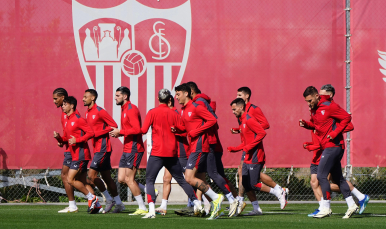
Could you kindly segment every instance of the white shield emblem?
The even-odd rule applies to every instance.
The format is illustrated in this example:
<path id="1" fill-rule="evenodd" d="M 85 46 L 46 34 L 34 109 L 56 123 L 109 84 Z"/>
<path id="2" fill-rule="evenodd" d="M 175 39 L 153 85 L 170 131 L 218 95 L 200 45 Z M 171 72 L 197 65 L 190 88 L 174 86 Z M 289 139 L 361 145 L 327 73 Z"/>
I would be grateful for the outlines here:
<path id="1" fill-rule="evenodd" d="M 192 114 L 192 112 L 188 112 L 188 113 L 189 118 Z"/>
<path id="2" fill-rule="evenodd" d="M 246 124 L 243 124 L 244 129 L 246 126 Z"/>
<path id="3" fill-rule="evenodd" d="M 75 122 L 71 122 L 71 126 L 74 126 Z"/>
<path id="4" fill-rule="evenodd" d="M 88 117 L 88 113 L 86 113 L 86 119 Z"/>
<path id="5" fill-rule="evenodd" d="M 120 127 L 120 108 L 114 104 L 114 96 L 116 88 L 129 83 L 131 92 L 130 101 L 141 109 L 142 104 L 138 104 L 138 96 L 146 97 L 146 111 L 154 108 L 156 99 L 155 82 L 156 77 L 163 77 L 163 88 L 168 88 L 174 96 L 174 87 L 180 84 L 186 67 L 190 49 L 192 22 L 190 0 L 176 7 L 167 9 L 159 9 L 146 6 L 134 0 L 129 0 L 117 6 L 109 8 L 93 8 L 80 4 L 76 0 L 72 0 L 73 24 L 76 47 L 82 71 L 88 87 L 98 90 L 98 105 L 102 107 L 113 107 L 109 112 Z M 146 78 L 146 85 L 141 84 L 140 77 Z M 113 94 L 104 94 L 106 87 L 113 87 L 106 89 Z M 162 75 L 158 75 L 162 68 Z"/>
<path id="6" fill-rule="evenodd" d="M 323 110 L 321 112 L 323 116 L 325 114 L 325 110 Z"/>
<path id="7" fill-rule="evenodd" d="M 95 119 L 95 116 L 97 115 L 92 115 L 92 118 Z"/>

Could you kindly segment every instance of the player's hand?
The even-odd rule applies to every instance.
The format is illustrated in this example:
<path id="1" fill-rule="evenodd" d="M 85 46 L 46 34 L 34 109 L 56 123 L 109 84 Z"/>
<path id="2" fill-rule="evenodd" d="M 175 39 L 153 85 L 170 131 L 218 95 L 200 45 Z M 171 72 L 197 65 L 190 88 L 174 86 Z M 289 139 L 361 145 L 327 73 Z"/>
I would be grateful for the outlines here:
<path id="1" fill-rule="evenodd" d="M 328 134 L 327 138 L 333 140 L 333 138 L 329 135 Z"/>
<path id="2" fill-rule="evenodd" d="M 305 122 L 301 119 L 299 121 L 299 125 L 300 127 L 304 127 L 305 126 Z"/>
<path id="3" fill-rule="evenodd" d="M 74 136 L 70 135 L 71 137 L 68 141 L 69 145 L 76 144 L 76 138 Z"/>
<path id="4" fill-rule="evenodd" d="M 307 146 L 307 144 L 303 144 L 304 149 L 307 149 L 308 144 Z"/>
<path id="5" fill-rule="evenodd" d="M 56 139 L 60 139 L 60 134 L 58 132 L 54 131 L 54 138 Z"/>
<path id="6" fill-rule="evenodd" d="M 58 142 L 58 146 L 62 148 L 64 144 L 60 142 Z"/>
<path id="7" fill-rule="evenodd" d="M 240 132 L 241 131 L 237 131 L 232 128 L 230 130 L 232 134 L 239 134 Z"/>
<path id="8" fill-rule="evenodd" d="M 171 132 L 176 133 L 176 131 L 175 127 L 171 127 Z"/>
<path id="9" fill-rule="evenodd" d="M 120 134 L 120 130 L 118 128 L 112 127 L 111 127 L 113 130 L 109 132 L 110 136 L 116 138 L 118 138 Z"/>

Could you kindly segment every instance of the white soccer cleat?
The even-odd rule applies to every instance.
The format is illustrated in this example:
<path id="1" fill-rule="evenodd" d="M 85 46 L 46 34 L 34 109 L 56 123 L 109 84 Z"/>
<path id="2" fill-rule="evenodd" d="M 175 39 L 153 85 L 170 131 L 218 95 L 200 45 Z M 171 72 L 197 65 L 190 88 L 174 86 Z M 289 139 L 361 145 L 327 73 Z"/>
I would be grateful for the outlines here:
<path id="1" fill-rule="evenodd" d="M 194 214 L 195 216 L 202 217 L 206 215 L 205 209 L 201 206 L 199 207 L 194 206 Z"/>
<path id="2" fill-rule="evenodd" d="M 280 208 L 283 209 L 286 207 L 287 203 L 287 192 L 284 190 L 286 189 L 282 190 L 279 198 L 278 199 L 280 204 Z"/>
<path id="3" fill-rule="evenodd" d="M 145 219 L 155 218 L 155 213 L 149 213 L 151 212 L 147 213 L 144 217 L 141 217 Z"/>
<path id="4" fill-rule="evenodd" d="M 237 216 L 241 214 L 245 208 L 247 204 L 244 202 L 239 202 L 235 216 Z"/>
<path id="5" fill-rule="evenodd" d="M 318 213 L 313 216 L 313 218 L 322 218 L 331 216 L 332 212 L 331 209 L 327 208 L 322 208 Z"/>
<path id="6" fill-rule="evenodd" d="M 208 203 L 210 204 L 204 204 L 204 208 L 206 215 L 209 215 L 211 210 L 212 208 L 213 210 L 212 203 Z"/>
<path id="7" fill-rule="evenodd" d="M 348 208 L 347 212 L 346 212 L 344 217 L 341 218 L 346 219 L 347 219 L 351 217 L 359 208 L 356 204 L 354 204 Z"/>
<path id="8" fill-rule="evenodd" d="M 116 204 L 115 201 L 106 201 L 105 212 L 106 213 L 110 212 L 114 205 Z"/>
<path id="9" fill-rule="evenodd" d="M 251 216 L 262 215 L 263 213 L 261 208 L 256 209 L 258 210 L 253 210 L 250 212 L 243 215 L 245 216 Z"/>
<path id="10" fill-rule="evenodd" d="M 228 217 L 232 217 L 233 216 L 237 213 L 237 209 L 239 204 L 239 202 L 236 198 L 232 204 L 230 204 L 229 210 Z"/>
<path id="11" fill-rule="evenodd" d="M 63 209 L 58 211 L 58 213 L 73 213 L 78 212 L 78 208 L 73 208 L 67 207 Z"/>
<path id="12" fill-rule="evenodd" d="M 159 207 L 155 209 L 155 212 L 156 214 L 165 215 L 167 214 L 167 210 L 160 207 Z"/>
<path id="13" fill-rule="evenodd" d="M 115 205 L 115 209 L 114 207 L 113 213 L 120 213 L 124 211 L 125 210 L 125 206 L 122 204 L 118 205 Z"/>

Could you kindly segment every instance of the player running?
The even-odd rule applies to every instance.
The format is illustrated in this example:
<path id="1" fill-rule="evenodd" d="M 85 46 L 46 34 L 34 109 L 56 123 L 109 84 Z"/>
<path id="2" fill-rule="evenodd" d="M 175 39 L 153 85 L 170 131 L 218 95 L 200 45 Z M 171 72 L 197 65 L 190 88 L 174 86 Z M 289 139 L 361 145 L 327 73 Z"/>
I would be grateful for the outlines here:
<path id="1" fill-rule="evenodd" d="M 317 178 L 321 187 L 323 195 L 322 206 L 319 212 L 312 217 L 317 218 L 323 218 L 332 214 L 330 206 L 331 192 L 330 184 L 328 178 L 328 174 L 331 173 L 331 177 L 338 185 L 348 205 L 348 210 L 343 218 L 350 218 L 358 209 L 358 208 L 353 199 L 348 185 L 342 174 L 341 167 L 341 162 L 344 152 L 343 144 L 344 144 L 342 132 L 351 121 L 351 116 L 337 104 L 329 100 L 330 97 L 325 95 L 319 95 L 315 87 L 309 85 L 304 92 L 303 96 L 309 107 L 312 112 L 311 121 L 309 122 L 300 119 L 300 125 L 310 129 L 314 128 L 316 131 L 315 133 L 319 141 L 323 151 L 318 165 Z M 336 124 L 338 121 L 339 125 Z"/>
<path id="2" fill-rule="evenodd" d="M 63 164 L 61 172 L 61 177 L 67 196 L 69 200 L 69 206 L 63 209 L 58 211 L 58 213 L 69 213 L 78 211 L 75 200 L 74 193 L 74 188 L 68 182 L 68 173 L 72 160 L 71 154 L 68 143 L 57 142 L 59 147 L 65 147 L 64 158 Z M 53 91 L 53 101 L 57 108 L 61 108 L 62 112 L 61 117 L 61 121 L 63 132 L 64 133 L 65 126 L 67 114 L 63 112 L 62 107 L 64 99 L 68 97 L 67 91 L 63 88 L 58 88 Z M 94 193 L 92 187 L 87 183 L 86 187 L 93 195 Z M 77 110 L 74 112 L 79 115 Z"/>
<path id="3" fill-rule="evenodd" d="M 95 184 L 106 199 L 105 213 L 109 212 L 115 204 L 116 206 L 113 213 L 117 213 L 122 212 L 125 208 L 118 194 L 116 185 L 111 176 L 110 170 L 112 169 L 110 160 L 112 149 L 109 134 L 111 127 L 118 127 L 116 123 L 110 115 L 101 107 L 97 106 L 96 101 L 98 97 L 97 91 L 93 89 L 87 89 L 84 94 L 83 101 L 85 106 L 89 107 L 85 115 L 88 124 L 93 130 L 95 135 L 92 139 L 92 143 L 94 150 L 94 155 L 88 174 L 89 179 Z M 106 188 L 105 183 L 114 197 L 112 198 Z M 97 177 L 98 173 L 101 174 L 103 181 Z"/>
<path id="4" fill-rule="evenodd" d="M 178 129 L 183 129 L 183 127 L 179 127 L 180 123 L 179 116 L 176 112 L 170 109 L 167 104 L 169 102 L 171 93 L 166 89 L 161 89 L 158 94 L 158 97 L 160 104 L 157 108 L 151 109 L 147 114 L 143 125 L 140 131 L 144 134 L 147 133 L 148 129 L 152 127 L 152 145 L 151 154 L 148 160 L 146 171 L 146 185 L 149 207 L 149 213 L 142 218 L 155 218 L 155 201 L 156 199 L 154 187 L 154 183 L 160 169 L 164 166 L 169 171 L 172 176 L 183 189 L 190 199 L 193 200 L 195 207 L 195 212 L 203 214 L 204 210 L 197 200 L 193 188 L 185 181 L 180 163 L 178 159 L 178 153 L 177 151 L 178 147 L 175 134 L 171 132 L 172 127 L 176 127 Z"/>
<path id="5" fill-rule="evenodd" d="M 88 200 L 89 213 L 92 214 L 98 213 L 102 208 L 98 201 L 98 198 L 86 189 L 87 181 L 87 167 L 88 163 L 91 158 L 87 141 L 94 136 L 94 132 L 87 123 L 85 119 L 80 117 L 76 112 L 77 101 L 72 95 L 63 100 L 62 108 L 64 113 L 66 113 L 66 120 L 64 126 L 65 126 L 63 136 L 61 136 L 56 132 L 54 132 L 54 137 L 63 144 L 68 142 L 72 158 L 72 160 L 68 174 L 68 178 L 67 182 L 85 195 Z"/>
<path id="6" fill-rule="evenodd" d="M 141 117 L 138 108 L 130 102 L 130 90 L 126 87 L 122 86 L 117 88 L 115 96 L 116 104 L 117 105 L 121 106 L 121 129 L 111 127 L 113 130 L 109 133 L 111 137 L 117 138 L 124 135 L 124 149 L 119 163 L 118 176 L 118 182 L 125 184 L 129 187 L 138 204 L 138 209 L 133 213 L 128 215 L 144 215 L 148 213 L 147 209 L 144 203 L 138 183 L 134 180 L 142 158 L 144 154 L 144 148 L 141 131 Z"/>
<path id="7" fill-rule="evenodd" d="M 191 88 L 185 84 L 181 84 L 175 88 L 177 101 L 184 106 L 181 109 L 181 120 L 184 127 L 183 129 L 176 129 L 182 132 L 186 131 L 189 144 L 189 150 L 190 154 L 188 160 L 185 173 L 185 180 L 191 185 L 200 190 L 212 199 L 213 209 L 211 216 L 207 219 L 214 219 L 218 217 L 218 213 L 221 209 L 222 202 L 225 197 L 221 194 L 216 194 L 202 178 L 205 177 L 205 173 L 207 160 L 207 156 L 210 150 L 206 132 L 210 128 L 216 124 L 216 120 L 210 112 L 204 107 L 192 102 L 191 97 Z M 173 132 L 177 130 L 173 128 Z"/>

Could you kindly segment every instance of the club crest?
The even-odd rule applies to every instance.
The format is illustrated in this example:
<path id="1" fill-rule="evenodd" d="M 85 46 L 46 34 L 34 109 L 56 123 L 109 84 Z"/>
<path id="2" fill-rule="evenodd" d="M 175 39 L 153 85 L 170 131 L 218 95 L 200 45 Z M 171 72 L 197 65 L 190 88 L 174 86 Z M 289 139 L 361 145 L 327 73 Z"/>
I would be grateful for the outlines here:
<path id="1" fill-rule="evenodd" d="M 188 116 L 191 117 L 192 113 L 193 112 L 188 112 Z"/>

